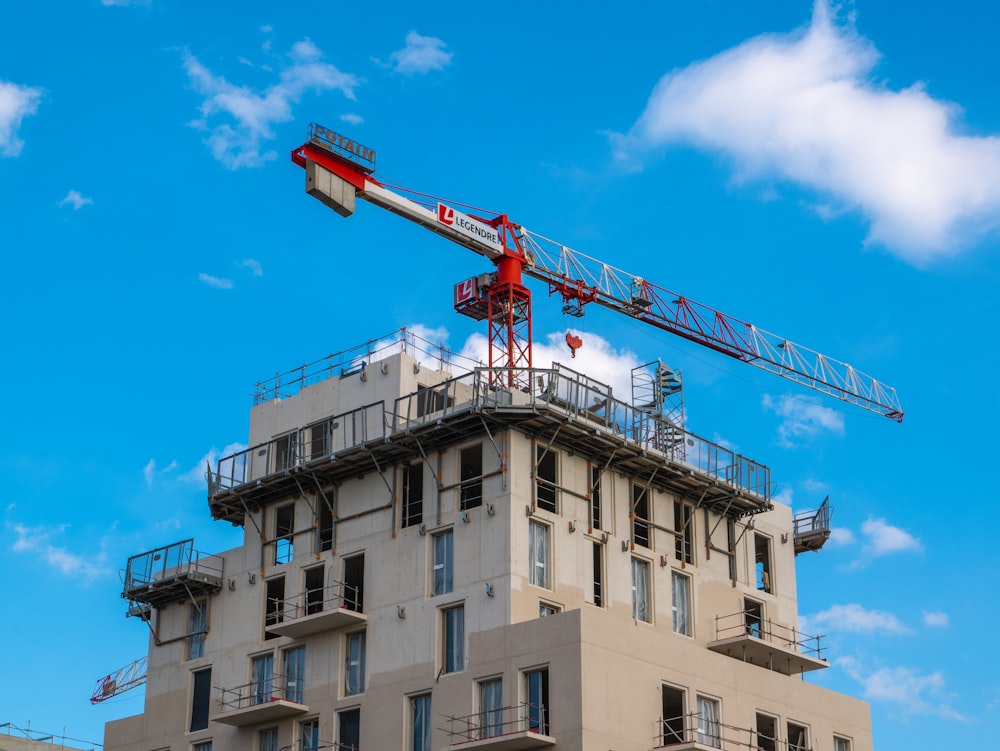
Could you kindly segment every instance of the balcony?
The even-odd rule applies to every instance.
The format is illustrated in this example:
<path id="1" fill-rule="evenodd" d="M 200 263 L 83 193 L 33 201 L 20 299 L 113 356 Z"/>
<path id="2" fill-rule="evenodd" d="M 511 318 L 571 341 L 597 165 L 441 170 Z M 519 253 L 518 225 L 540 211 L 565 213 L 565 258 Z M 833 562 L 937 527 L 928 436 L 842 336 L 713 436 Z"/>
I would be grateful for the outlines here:
<path id="1" fill-rule="evenodd" d="M 713 651 L 787 675 L 796 675 L 805 672 L 829 667 L 827 660 L 821 657 L 821 637 L 808 635 L 761 617 L 759 613 L 752 611 L 745 611 L 715 618 L 716 639 L 707 645 Z"/>
<path id="2" fill-rule="evenodd" d="M 269 608 L 266 630 L 271 633 L 296 638 L 300 638 L 308 635 L 367 623 L 367 617 L 360 609 L 360 593 L 357 588 L 336 581 L 331 586 L 309 590 L 278 603 L 274 609 Z"/>
<path id="3" fill-rule="evenodd" d="M 189 539 L 130 557 L 127 564 L 122 596 L 130 602 L 129 615 L 148 616 L 150 609 L 188 598 L 215 593 L 221 589 L 223 581 L 223 559 L 219 556 L 203 554 L 193 548 L 193 539 Z"/>
<path id="4" fill-rule="evenodd" d="M 229 689 L 221 689 L 220 712 L 212 717 L 212 721 L 233 726 L 240 727 L 275 721 L 308 713 L 310 708 L 303 703 L 303 691 L 283 676 L 276 675 L 267 680 L 259 680 Z"/>
<path id="5" fill-rule="evenodd" d="M 536 707 L 526 703 L 483 711 L 472 715 L 448 718 L 448 732 L 451 748 L 472 749 L 488 749 L 492 751 L 524 751 L 554 747 L 557 740 L 548 734 L 548 725 L 545 707 Z"/>
<path id="6" fill-rule="evenodd" d="M 715 751 L 719 749 L 726 751 L 813 751 L 804 736 L 795 741 L 771 737 L 752 728 L 746 728 L 724 724 L 715 719 L 702 718 L 697 712 L 687 715 L 663 719 L 658 721 L 654 749 L 669 749 L 673 751 Z"/>
<path id="7" fill-rule="evenodd" d="M 794 551 L 795 555 L 805 552 L 811 552 L 820 550 L 831 535 L 830 519 L 832 514 L 828 496 L 818 509 L 797 513 L 793 518 L 793 531 Z"/>

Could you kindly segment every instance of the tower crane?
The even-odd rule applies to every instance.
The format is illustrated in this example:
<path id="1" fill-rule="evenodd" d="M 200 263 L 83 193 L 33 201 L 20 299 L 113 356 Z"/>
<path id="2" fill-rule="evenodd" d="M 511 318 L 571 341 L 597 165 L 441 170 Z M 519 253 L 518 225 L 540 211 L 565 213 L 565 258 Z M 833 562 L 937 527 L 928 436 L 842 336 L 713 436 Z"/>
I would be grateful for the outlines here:
<path id="1" fill-rule="evenodd" d="M 902 423 L 904 413 L 894 389 L 852 367 L 652 283 L 642 276 L 628 273 L 529 230 L 510 220 L 507 214 L 492 215 L 456 202 L 445 203 L 425 194 L 384 183 L 374 177 L 376 157 L 374 150 L 314 122 L 309 127 L 307 142 L 291 152 L 292 161 L 306 170 L 306 191 L 345 217 L 353 214 L 357 197 L 398 215 L 491 260 L 497 270 L 463 281 L 455 285 L 455 310 L 489 324 L 489 364 L 495 385 L 525 389 L 532 368 L 531 293 L 523 281 L 525 276 L 545 282 L 550 294 L 562 297 L 564 313 L 582 317 L 586 305 L 598 304 L 809 388 Z"/>

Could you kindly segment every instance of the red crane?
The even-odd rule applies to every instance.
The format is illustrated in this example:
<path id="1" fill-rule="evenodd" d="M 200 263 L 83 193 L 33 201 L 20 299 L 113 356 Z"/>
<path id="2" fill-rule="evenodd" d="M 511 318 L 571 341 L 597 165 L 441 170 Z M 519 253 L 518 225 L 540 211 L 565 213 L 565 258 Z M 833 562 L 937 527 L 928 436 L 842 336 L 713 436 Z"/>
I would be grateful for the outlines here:
<path id="1" fill-rule="evenodd" d="M 527 275 L 547 283 L 549 293 L 562 296 L 564 313 L 582 317 L 586 305 L 593 303 L 619 312 L 835 398 L 901 422 L 904 414 L 894 389 L 852 367 L 725 314 L 530 231 L 501 214 L 491 216 L 472 208 L 469 213 L 426 195 L 375 180 L 375 151 L 316 123 L 309 126 L 308 141 L 291 153 L 292 161 L 307 170 L 307 192 L 344 216 L 352 215 L 357 197 L 405 218 L 491 260 L 497 271 L 460 282 L 455 288 L 455 310 L 489 324 L 489 365 L 498 384 L 526 388 L 531 359 L 531 295 L 522 278 Z"/>

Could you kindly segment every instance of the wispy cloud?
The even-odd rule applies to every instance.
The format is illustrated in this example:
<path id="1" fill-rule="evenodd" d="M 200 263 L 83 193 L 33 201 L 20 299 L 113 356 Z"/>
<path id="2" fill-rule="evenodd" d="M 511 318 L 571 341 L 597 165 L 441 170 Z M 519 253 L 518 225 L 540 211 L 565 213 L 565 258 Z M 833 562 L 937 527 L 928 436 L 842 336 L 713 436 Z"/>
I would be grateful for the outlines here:
<path id="1" fill-rule="evenodd" d="M 130 6 L 141 7 L 150 7 L 152 0 L 101 0 L 102 5 L 109 7 L 115 6 L 120 7 L 126 7 Z"/>
<path id="2" fill-rule="evenodd" d="M 945 719 L 965 721 L 966 717 L 952 708 L 948 702 L 949 697 L 945 694 L 945 679 L 940 671 L 924 674 L 911 667 L 877 668 L 871 670 L 863 667 L 859 660 L 849 657 L 838 659 L 836 664 L 843 668 L 854 680 L 861 684 L 864 697 L 872 701 L 881 701 L 897 705 L 907 715 L 932 714 Z"/>
<path id="3" fill-rule="evenodd" d="M 265 143 L 275 138 L 274 125 L 292 120 L 292 108 L 307 91 L 323 92 L 337 90 L 350 100 L 356 99 L 354 91 L 360 82 L 356 76 L 339 71 L 335 66 L 322 61 L 322 51 L 310 40 L 304 39 L 294 45 L 277 74 L 277 81 L 262 89 L 230 83 L 224 77 L 215 75 L 191 53 L 184 53 L 183 65 L 194 90 L 205 98 L 200 106 L 201 118 L 189 124 L 207 133 L 206 142 L 215 158 L 229 168 L 257 167 L 277 157 L 277 151 L 266 149 Z"/>
<path id="4" fill-rule="evenodd" d="M 446 51 L 446 44 L 440 38 L 423 36 L 415 31 L 410 31 L 405 38 L 405 47 L 392 53 L 390 58 L 393 69 L 397 72 L 407 76 L 427 73 L 437 70 L 442 70 L 449 65 L 453 57 L 451 52 Z"/>
<path id="5" fill-rule="evenodd" d="M 923 619 L 926 626 L 933 628 L 943 628 L 949 626 L 949 617 L 947 613 L 939 611 L 922 611 Z"/>
<path id="6" fill-rule="evenodd" d="M 855 535 L 849 528 L 841 527 L 831 527 L 830 542 L 837 546 L 844 546 L 852 544 L 855 540 Z"/>
<path id="7" fill-rule="evenodd" d="M 963 135 L 960 107 L 931 97 L 920 82 L 902 90 L 890 90 L 872 74 L 881 57 L 871 42 L 858 34 L 851 20 L 834 19 L 827 0 L 816 0 L 811 24 L 792 33 L 761 35 L 710 58 L 665 75 L 655 87 L 640 118 L 627 134 L 615 137 L 618 158 L 637 167 L 654 149 L 667 144 L 689 144 L 730 157 L 740 180 L 779 178 L 815 193 L 829 216 L 856 210 L 869 222 L 868 242 L 882 245 L 915 266 L 954 254 L 997 228 L 1000 218 L 1000 137 Z"/>
<path id="8" fill-rule="evenodd" d="M 143 469 L 143 474 L 147 487 L 151 487 L 155 476 L 156 464 L 155 459 L 150 459 Z"/>
<path id="9" fill-rule="evenodd" d="M 764 409 L 773 412 L 783 419 L 778 428 L 778 445 L 792 449 L 804 439 L 809 439 L 823 432 L 831 432 L 842 436 L 845 431 L 844 420 L 842 414 L 808 397 L 793 397 L 785 395 L 776 399 L 766 393 L 761 400 Z"/>
<path id="10" fill-rule="evenodd" d="M 855 603 L 833 605 L 828 609 L 812 615 L 801 617 L 803 630 L 822 631 L 841 631 L 859 633 L 868 633 L 879 632 L 894 635 L 903 635 L 912 633 L 911 629 L 890 612 L 878 610 L 869 610 Z"/>
<path id="11" fill-rule="evenodd" d="M 258 277 L 264 276 L 261 264 L 256 260 L 252 258 L 248 258 L 241 261 L 237 262 L 237 267 L 246 268 L 250 270 L 253 276 Z"/>
<path id="12" fill-rule="evenodd" d="M 85 197 L 77 191 L 71 189 L 64 198 L 59 201 L 57 205 L 61 207 L 69 205 L 76 211 L 77 211 L 84 206 L 93 204 L 93 199 L 89 197 Z"/>
<path id="13" fill-rule="evenodd" d="M 913 536 L 909 532 L 888 523 L 882 518 L 866 520 L 862 525 L 861 531 L 867 540 L 863 552 L 872 558 L 899 552 L 914 551 L 922 551 L 922 545 L 919 539 Z"/>
<path id="14" fill-rule="evenodd" d="M 68 528 L 65 524 L 55 527 L 31 527 L 16 523 L 6 522 L 6 529 L 15 536 L 11 548 L 13 552 L 34 554 L 59 573 L 87 585 L 99 578 L 113 573 L 113 569 L 107 564 L 107 554 L 103 549 L 98 553 L 87 555 L 70 552 L 67 548 L 53 544 L 52 538 L 62 536 Z"/>
<path id="15" fill-rule="evenodd" d="M 225 446 L 221 451 L 214 446 L 189 470 L 178 477 L 182 481 L 194 484 L 204 484 L 206 480 L 206 472 L 209 465 L 214 473 L 217 468 L 217 463 L 219 459 L 247 450 L 247 445 L 239 442 L 234 442 Z"/>
<path id="16" fill-rule="evenodd" d="M 231 279 L 213 276 L 206 273 L 199 273 L 198 279 L 208 285 L 220 289 L 232 289 L 234 285 Z"/>
<path id="17" fill-rule="evenodd" d="M 352 125 L 358 125 L 364 122 L 364 118 L 359 115 L 354 113 L 345 113 L 340 116 L 341 121 L 345 122 Z"/>
<path id="18" fill-rule="evenodd" d="M 24 118 L 35 113 L 43 93 L 41 89 L 0 80 L 0 155 L 11 157 L 18 156 L 23 148 L 23 142 L 18 136 L 18 130 Z"/>

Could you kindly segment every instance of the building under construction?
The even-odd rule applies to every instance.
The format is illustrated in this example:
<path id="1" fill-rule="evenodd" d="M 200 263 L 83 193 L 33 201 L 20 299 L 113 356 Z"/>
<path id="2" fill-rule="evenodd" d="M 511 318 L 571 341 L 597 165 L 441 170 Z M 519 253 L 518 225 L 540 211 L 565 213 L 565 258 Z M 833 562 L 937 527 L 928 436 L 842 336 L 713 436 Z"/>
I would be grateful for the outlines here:
<path id="1" fill-rule="evenodd" d="M 145 672 L 133 666 L 98 682 L 96 701 L 145 680 L 145 713 L 107 724 L 106 751 L 352 750 L 439 751 L 447 749 L 641 751 L 658 748 L 787 751 L 871 751 L 870 716 L 866 703 L 809 683 L 804 674 L 829 666 L 821 640 L 798 629 L 795 556 L 821 547 L 829 534 L 829 506 L 799 516 L 772 498 L 770 468 L 695 434 L 685 423 L 680 375 L 659 361 L 633 370 L 629 395 L 563 365 L 537 367 L 531 362 L 530 299 L 519 273 L 546 280 L 574 316 L 593 301 L 899 420 L 896 395 L 844 365 L 844 380 L 830 376 L 840 364 L 818 355 L 816 369 L 802 366 L 802 349 L 782 340 L 770 350 L 764 333 L 718 314 L 703 331 L 689 302 L 602 265 L 600 275 L 571 277 L 582 256 L 550 262 L 528 233 L 502 216 L 477 220 L 439 203 L 436 213 L 404 200 L 371 179 L 375 153 L 317 126 L 292 159 L 307 169 L 307 190 L 346 217 L 359 196 L 492 259 L 498 271 L 457 286 L 455 308 L 490 325 L 489 363 L 462 363 L 404 331 L 258 384 L 247 448 L 208 467 L 208 503 L 213 518 L 244 528 L 243 546 L 217 554 L 200 553 L 189 539 L 130 558 L 122 597 L 152 632 Z"/>

